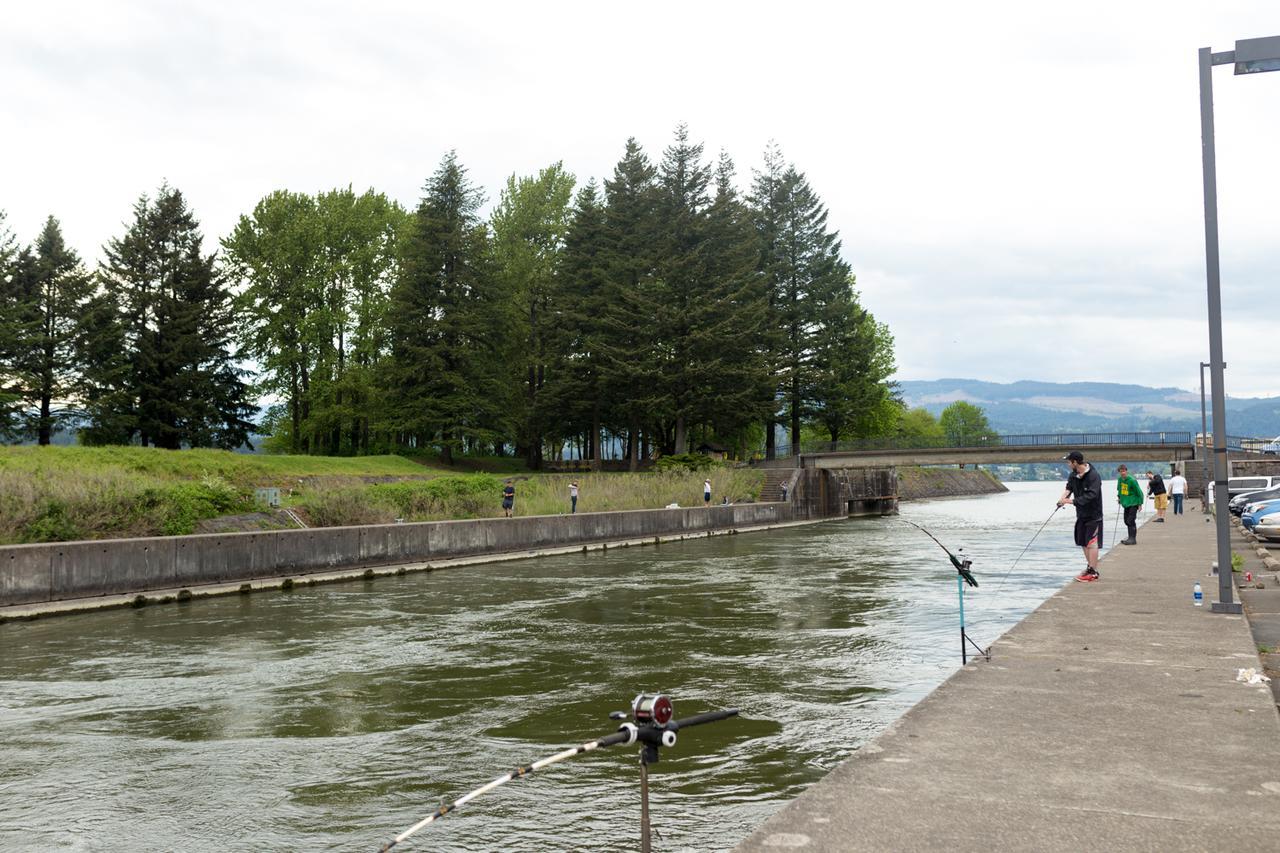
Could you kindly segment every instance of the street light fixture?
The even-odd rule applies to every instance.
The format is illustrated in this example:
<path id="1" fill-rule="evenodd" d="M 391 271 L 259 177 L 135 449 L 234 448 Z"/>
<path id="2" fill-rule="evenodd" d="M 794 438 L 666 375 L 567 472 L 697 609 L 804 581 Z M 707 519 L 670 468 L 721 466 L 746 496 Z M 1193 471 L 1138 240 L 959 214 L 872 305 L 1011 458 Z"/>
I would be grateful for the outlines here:
<path id="1" fill-rule="evenodd" d="M 1213 464 L 1215 487 L 1217 551 L 1219 571 L 1219 601 L 1212 603 L 1212 612 L 1241 614 L 1242 606 L 1234 601 L 1231 572 L 1229 512 L 1225 511 L 1225 502 L 1228 498 L 1222 332 L 1216 190 L 1216 174 L 1212 96 L 1212 66 L 1233 63 L 1237 75 L 1280 70 L 1280 36 L 1236 41 L 1234 51 L 1214 53 L 1211 48 L 1201 48 L 1198 52 L 1204 195 L 1204 205 L 1213 428 Z"/>

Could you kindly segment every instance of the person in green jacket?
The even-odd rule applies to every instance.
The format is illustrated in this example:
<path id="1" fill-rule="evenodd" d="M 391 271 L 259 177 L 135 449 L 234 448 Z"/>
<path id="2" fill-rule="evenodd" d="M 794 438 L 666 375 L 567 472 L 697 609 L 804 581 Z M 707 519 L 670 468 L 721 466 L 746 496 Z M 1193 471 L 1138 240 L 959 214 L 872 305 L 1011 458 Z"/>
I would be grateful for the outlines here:
<path id="1" fill-rule="evenodd" d="M 1143 492 L 1137 480 L 1129 474 L 1126 465 L 1120 465 L 1118 469 L 1117 498 L 1120 505 L 1123 509 L 1125 523 L 1128 533 L 1128 538 L 1121 541 L 1122 545 L 1136 545 L 1136 517 L 1139 509 L 1144 501 Z"/>

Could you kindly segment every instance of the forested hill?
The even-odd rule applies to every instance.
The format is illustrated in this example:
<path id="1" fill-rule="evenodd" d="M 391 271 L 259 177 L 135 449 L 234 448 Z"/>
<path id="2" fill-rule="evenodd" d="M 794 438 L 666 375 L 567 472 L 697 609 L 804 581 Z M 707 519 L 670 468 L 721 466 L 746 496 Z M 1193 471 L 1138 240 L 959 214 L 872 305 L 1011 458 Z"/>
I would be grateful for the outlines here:
<path id="1" fill-rule="evenodd" d="M 953 401 L 961 400 L 983 407 L 993 428 L 1002 433 L 1031 433 L 1084 431 L 1199 430 L 1201 423 L 1199 391 L 1102 382 L 1055 383 L 1025 380 L 1008 384 L 961 378 L 945 378 L 936 380 L 912 380 L 899 383 L 906 404 L 925 408 L 936 415 Z M 1270 437 L 1280 434 L 1280 397 L 1264 398 L 1229 398 L 1227 404 L 1227 427 L 1230 434 Z"/>

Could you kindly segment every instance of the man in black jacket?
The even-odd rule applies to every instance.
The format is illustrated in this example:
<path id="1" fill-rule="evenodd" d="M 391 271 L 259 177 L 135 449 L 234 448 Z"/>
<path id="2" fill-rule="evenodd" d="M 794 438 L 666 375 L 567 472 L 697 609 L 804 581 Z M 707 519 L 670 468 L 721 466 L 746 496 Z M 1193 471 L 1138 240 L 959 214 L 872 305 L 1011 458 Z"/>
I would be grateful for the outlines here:
<path id="1" fill-rule="evenodd" d="M 1056 504 L 1060 507 L 1069 503 L 1074 505 L 1077 515 L 1075 527 L 1075 543 L 1083 549 L 1088 567 L 1074 579 L 1080 582 L 1093 582 L 1100 578 L 1097 568 L 1100 548 L 1102 547 L 1104 522 L 1101 489 L 1101 479 L 1096 470 L 1086 463 L 1081 452 L 1073 451 L 1065 457 L 1072 472 L 1066 483 L 1065 490 Z"/>

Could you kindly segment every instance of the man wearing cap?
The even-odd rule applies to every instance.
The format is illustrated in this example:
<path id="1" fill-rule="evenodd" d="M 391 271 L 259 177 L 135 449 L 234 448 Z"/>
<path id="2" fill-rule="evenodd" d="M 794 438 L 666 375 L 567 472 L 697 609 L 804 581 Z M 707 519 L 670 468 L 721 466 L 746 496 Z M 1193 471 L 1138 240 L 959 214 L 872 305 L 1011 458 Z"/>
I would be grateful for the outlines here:
<path id="1" fill-rule="evenodd" d="M 1067 481 L 1065 489 L 1056 506 L 1061 507 L 1069 503 L 1074 505 L 1077 515 L 1074 534 L 1076 544 L 1081 547 L 1086 558 L 1086 569 L 1074 579 L 1080 582 L 1093 582 L 1099 579 L 1097 568 L 1099 551 L 1103 544 L 1103 531 L 1104 523 L 1101 490 L 1101 479 L 1097 471 L 1085 462 L 1082 452 L 1072 451 L 1065 457 L 1072 472 Z"/>
<path id="2" fill-rule="evenodd" d="M 1118 469 L 1117 498 L 1119 505 L 1123 508 L 1124 520 L 1128 533 L 1128 537 L 1120 542 L 1125 545 L 1136 545 L 1136 520 L 1137 514 L 1144 500 L 1142 490 L 1137 480 L 1128 473 L 1127 466 L 1121 464 Z"/>

